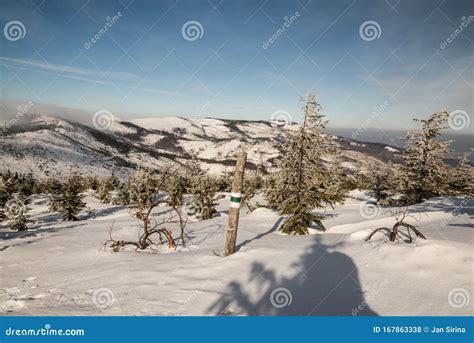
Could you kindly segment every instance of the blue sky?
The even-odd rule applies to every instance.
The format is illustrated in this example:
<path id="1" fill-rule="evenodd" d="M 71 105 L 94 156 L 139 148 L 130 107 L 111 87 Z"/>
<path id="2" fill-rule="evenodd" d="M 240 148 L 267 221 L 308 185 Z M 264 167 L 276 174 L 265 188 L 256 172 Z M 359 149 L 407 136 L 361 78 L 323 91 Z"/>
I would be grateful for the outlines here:
<path id="1" fill-rule="evenodd" d="M 288 113 L 295 122 L 301 119 L 299 97 L 310 91 L 315 92 L 332 127 L 357 127 L 365 123 L 369 126 L 402 129 L 410 125 L 412 117 L 422 117 L 443 108 L 473 113 L 473 71 L 474 18 L 443 49 L 440 45 L 474 13 L 472 1 L 345 0 L 325 1 L 308 0 L 288 1 L 218 1 L 196 0 L 192 1 L 110 0 L 100 1 L 44 0 L 4 1 L 0 2 L 1 27 L 12 21 L 22 22 L 26 32 L 23 39 L 7 40 L 5 34 L 0 37 L 0 82 L 2 102 L 31 102 L 82 109 L 92 114 L 99 110 L 107 110 L 123 118 L 157 116 L 204 116 L 239 119 L 270 119 L 276 111 Z M 186 40 L 182 33 L 183 24 L 195 20 L 203 28 L 197 40 Z M 376 37 L 360 35 L 360 27 L 367 21 L 377 22 Z M 119 18 L 94 43 L 90 42 L 114 15 Z M 291 23 L 281 30 L 286 18 L 292 18 Z M 273 36 L 277 38 L 271 44 L 267 41 Z"/>

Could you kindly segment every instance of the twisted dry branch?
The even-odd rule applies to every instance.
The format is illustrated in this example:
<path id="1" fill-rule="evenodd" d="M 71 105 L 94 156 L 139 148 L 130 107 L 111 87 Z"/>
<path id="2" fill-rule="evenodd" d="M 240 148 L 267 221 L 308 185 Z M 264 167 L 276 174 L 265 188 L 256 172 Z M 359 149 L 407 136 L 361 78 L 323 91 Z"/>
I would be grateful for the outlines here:
<path id="1" fill-rule="evenodd" d="M 115 252 L 119 252 L 124 246 L 130 245 L 136 247 L 136 249 L 143 250 L 150 246 L 150 245 L 155 244 L 150 237 L 155 234 L 158 234 L 159 238 L 161 244 L 164 244 L 167 240 L 169 249 L 176 249 L 177 246 L 171 231 L 165 228 L 155 229 L 144 231 L 140 236 L 137 242 L 121 240 L 117 240 L 113 239 L 112 235 L 113 227 L 113 223 L 109 230 L 109 237 L 111 238 L 104 243 L 104 250 L 107 248 L 111 248 Z"/>
<path id="2" fill-rule="evenodd" d="M 369 241 L 374 235 L 376 233 L 379 231 L 386 231 L 390 240 L 390 241 L 394 241 L 398 239 L 399 235 L 402 234 L 399 230 L 399 227 L 405 227 L 407 230 L 410 244 L 413 240 L 410 230 L 415 234 L 415 236 L 425 240 L 427 239 L 418 229 L 418 228 L 413 225 L 400 221 L 399 221 L 392 227 L 391 231 L 389 228 L 383 227 L 375 229 L 366 239 L 365 237 L 365 241 Z"/>

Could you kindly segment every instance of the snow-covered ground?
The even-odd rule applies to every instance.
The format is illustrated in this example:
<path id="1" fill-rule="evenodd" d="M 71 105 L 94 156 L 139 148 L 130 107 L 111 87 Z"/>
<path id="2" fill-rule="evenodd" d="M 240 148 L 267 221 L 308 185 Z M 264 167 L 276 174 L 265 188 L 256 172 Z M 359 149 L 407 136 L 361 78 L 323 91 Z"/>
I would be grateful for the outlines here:
<path id="1" fill-rule="evenodd" d="M 345 204 L 327 212 L 329 218 L 325 222 L 328 228 L 326 233 L 292 237 L 279 234 L 276 230 L 283 219 L 271 210 L 261 208 L 249 214 L 242 210 L 238 238 L 238 253 L 228 257 L 218 257 L 212 252 L 223 248 L 227 219 L 227 201 L 223 201 L 219 207 L 221 215 L 214 219 L 190 224 L 188 248 L 171 251 L 164 247 L 152 252 L 123 251 L 118 253 L 103 250 L 103 244 L 108 238 L 109 227 L 114 224 L 114 239 L 136 237 L 136 223 L 123 206 L 104 206 L 91 197 L 86 197 L 89 207 L 99 210 L 96 217 L 76 222 L 60 222 L 57 215 L 47 212 L 45 197 L 35 197 L 32 207 L 33 230 L 18 234 L 4 228 L 0 230 L 0 311 L 5 315 L 348 315 L 472 315 L 473 277 L 473 230 L 474 202 L 451 198 L 436 198 L 414 207 L 415 219 L 409 219 L 428 237 L 427 241 L 417 240 L 413 243 L 389 243 L 382 233 L 369 243 L 363 240 L 372 229 L 393 224 L 387 210 L 369 206 L 369 196 L 355 190 Z M 88 218 L 84 212 L 80 218 Z"/>

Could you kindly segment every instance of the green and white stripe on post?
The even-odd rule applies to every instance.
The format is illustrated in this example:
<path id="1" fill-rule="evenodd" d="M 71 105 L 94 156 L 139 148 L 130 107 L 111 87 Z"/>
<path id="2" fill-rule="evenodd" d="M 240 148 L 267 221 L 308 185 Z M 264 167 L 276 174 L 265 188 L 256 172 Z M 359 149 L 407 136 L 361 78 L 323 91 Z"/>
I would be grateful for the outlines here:
<path id="1" fill-rule="evenodd" d="M 233 208 L 240 208 L 241 204 L 242 195 L 241 193 L 233 192 L 230 195 L 230 207 Z"/>

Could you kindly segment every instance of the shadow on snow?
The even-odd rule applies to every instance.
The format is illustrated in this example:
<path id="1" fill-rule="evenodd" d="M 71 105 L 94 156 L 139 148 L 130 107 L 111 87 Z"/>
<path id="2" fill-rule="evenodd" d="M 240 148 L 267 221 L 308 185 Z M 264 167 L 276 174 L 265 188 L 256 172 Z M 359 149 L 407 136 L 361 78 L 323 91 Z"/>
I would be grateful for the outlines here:
<path id="1" fill-rule="evenodd" d="M 208 308 L 208 312 L 217 315 L 225 315 L 234 314 L 255 316 L 260 315 L 319 316 L 348 316 L 355 315 L 374 316 L 379 315 L 372 310 L 365 300 L 361 284 L 359 280 L 357 267 L 349 256 L 333 250 L 339 244 L 327 245 L 321 241 L 321 236 L 316 235 L 312 244 L 293 266 L 292 277 L 280 277 L 272 270 L 265 267 L 262 263 L 254 262 L 247 280 L 244 284 L 234 281 L 230 282 L 227 286 L 226 292 L 213 304 Z M 259 290 L 260 295 L 256 297 L 249 294 L 250 288 Z"/>

